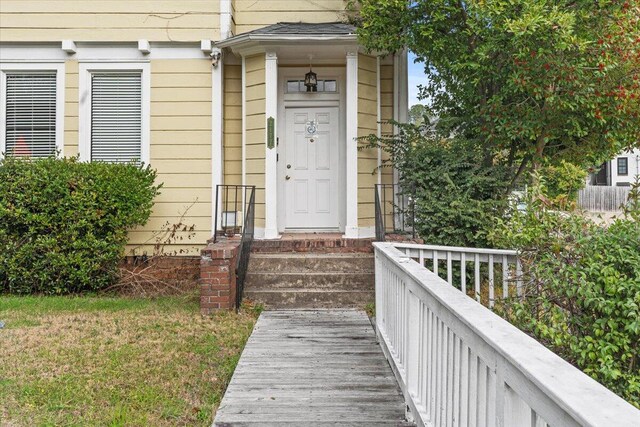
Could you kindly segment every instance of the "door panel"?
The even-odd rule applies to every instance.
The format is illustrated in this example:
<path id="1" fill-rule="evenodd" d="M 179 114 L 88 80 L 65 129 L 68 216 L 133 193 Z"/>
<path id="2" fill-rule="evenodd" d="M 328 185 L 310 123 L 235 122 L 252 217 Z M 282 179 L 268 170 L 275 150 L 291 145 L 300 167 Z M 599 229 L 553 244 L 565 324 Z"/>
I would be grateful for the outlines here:
<path id="1" fill-rule="evenodd" d="M 339 229 L 339 211 L 340 205 L 339 192 L 339 134 L 338 111 L 336 107 L 320 108 L 286 108 L 286 130 L 284 155 L 285 169 L 284 195 L 285 209 L 285 228 L 294 229 Z M 317 128 L 312 139 L 306 131 L 307 124 L 313 120 Z"/>

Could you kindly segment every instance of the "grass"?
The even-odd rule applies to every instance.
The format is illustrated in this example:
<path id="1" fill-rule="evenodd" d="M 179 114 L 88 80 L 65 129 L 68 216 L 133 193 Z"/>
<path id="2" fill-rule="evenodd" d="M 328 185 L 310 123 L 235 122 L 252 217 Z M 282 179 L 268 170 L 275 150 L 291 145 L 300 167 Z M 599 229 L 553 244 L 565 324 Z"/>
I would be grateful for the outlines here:
<path id="1" fill-rule="evenodd" d="M 236 314 L 225 312 L 209 317 L 200 316 L 197 301 L 183 297 L 166 297 L 155 299 L 134 299 L 111 297 L 26 297 L 0 296 L 0 320 L 6 323 L 0 331 L 0 426 L 99 425 L 119 426 L 148 425 L 210 425 L 214 414 L 260 310 L 247 308 Z"/>

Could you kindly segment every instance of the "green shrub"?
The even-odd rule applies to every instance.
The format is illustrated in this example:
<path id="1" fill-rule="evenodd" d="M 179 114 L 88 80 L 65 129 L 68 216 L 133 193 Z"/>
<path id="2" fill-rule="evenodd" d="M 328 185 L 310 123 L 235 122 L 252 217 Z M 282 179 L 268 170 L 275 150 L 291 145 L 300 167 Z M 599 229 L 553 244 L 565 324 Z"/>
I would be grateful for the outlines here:
<path id="1" fill-rule="evenodd" d="M 154 185 L 156 174 L 154 170 L 133 165 L 98 163 L 83 163 L 73 159 L 48 159 L 30 160 L 8 158 L 0 162 L 0 292 L 60 294 L 102 289 L 111 283 L 117 271 L 117 265 L 124 254 L 128 230 L 147 221 L 160 186 Z"/>
<path id="2" fill-rule="evenodd" d="M 486 236 L 495 216 L 501 215 L 507 205 L 506 190 L 508 180 L 506 170 L 502 165 L 487 164 L 485 155 L 479 146 L 461 138 L 442 139 L 430 134 L 425 126 L 417 126 L 409 124 L 397 124 L 400 129 L 399 135 L 377 138 L 373 136 L 366 137 L 366 147 L 379 147 L 388 152 L 393 160 L 383 166 L 393 165 L 399 172 L 401 187 L 406 191 L 415 195 L 416 231 L 427 243 L 456 246 L 486 246 L 488 242 Z"/>
<path id="3" fill-rule="evenodd" d="M 587 173 L 586 169 L 574 164 L 562 160 L 559 165 L 552 165 L 542 168 L 541 174 L 543 178 L 545 194 L 549 197 L 556 199 L 556 198 L 563 197 L 570 201 L 576 201 L 580 189 L 584 187 L 586 183 Z"/>
<path id="4" fill-rule="evenodd" d="M 636 406 L 640 407 L 640 226 L 638 211 L 630 212 L 607 226 L 598 225 L 575 212 L 560 211 L 537 187 L 530 192 L 526 211 L 512 213 L 512 217 L 498 226 L 491 237 L 497 245 L 516 248 L 521 251 L 525 274 L 525 298 L 508 305 L 503 315 L 512 323 L 531 334 L 555 352 Z"/>

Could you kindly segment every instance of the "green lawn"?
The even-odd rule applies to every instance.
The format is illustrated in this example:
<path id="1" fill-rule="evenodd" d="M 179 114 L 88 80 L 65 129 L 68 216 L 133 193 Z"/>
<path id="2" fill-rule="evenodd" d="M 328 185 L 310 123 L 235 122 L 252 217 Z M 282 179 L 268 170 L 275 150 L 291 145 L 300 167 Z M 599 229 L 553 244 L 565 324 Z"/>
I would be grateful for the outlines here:
<path id="1" fill-rule="evenodd" d="M 0 320 L 6 323 L 0 331 L 0 426 L 65 425 L 210 425 L 214 414 L 257 317 L 257 310 L 244 309 L 238 314 L 225 312 L 211 317 L 200 317 L 197 300 L 180 297 L 170 297 L 155 299 L 135 299 L 100 297 L 24 297 L 0 296 Z"/>

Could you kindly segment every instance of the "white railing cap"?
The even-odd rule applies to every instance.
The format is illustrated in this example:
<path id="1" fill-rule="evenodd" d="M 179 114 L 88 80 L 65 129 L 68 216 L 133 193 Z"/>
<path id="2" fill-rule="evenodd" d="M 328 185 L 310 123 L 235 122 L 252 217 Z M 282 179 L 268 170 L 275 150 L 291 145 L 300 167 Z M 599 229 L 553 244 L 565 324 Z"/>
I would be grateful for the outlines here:
<path id="1" fill-rule="evenodd" d="M 387 243 L 397 248 L 435 251 L 444 252 L 452 252 L 473 253 L 493 255 L 516 255 L 519 253 L 515 250 L 500 249 L 478 248 L 457 247 L 451 246 L 430 245 L 424 244 L 404 243 L 397 242 Z"/>

